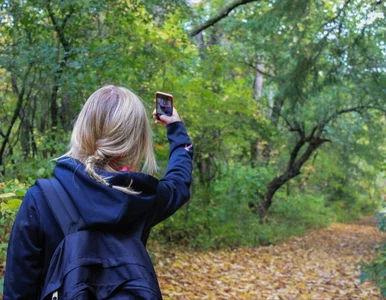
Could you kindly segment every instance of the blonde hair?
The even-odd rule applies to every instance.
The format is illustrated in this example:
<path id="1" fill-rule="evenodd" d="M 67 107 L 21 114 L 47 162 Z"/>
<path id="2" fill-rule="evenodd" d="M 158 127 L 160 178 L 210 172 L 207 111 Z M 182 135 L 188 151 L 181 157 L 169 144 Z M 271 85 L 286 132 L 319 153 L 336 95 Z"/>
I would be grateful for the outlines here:
<path id="1" fill-rule="evenodd" d="M 72 157 L 82 162 L 85 166 L 85 170 L 91 178 L 105 185 L 109 185 L 107 179 L 96 172 L 96 168 L 112 172 L 117 172 L 123 165 L 129 165 L 131 169 L 138 171 L 144 158 L 142 172 L 152 175 L 157 172 L 157 168 L 152 141 L 152 131 L 146 113 L 145 107 L 139 97 L 126 88 L 109 85 L 99 89 L 92 94 L 84 105 L 75 123 L 72 133 L 70 144 L 70 150 L 64 155 Z M 131 184 L 127 187 L 113 186 L 115 188 L 129 194 L 134 194 L 138 193 L 130 188 Z"/>

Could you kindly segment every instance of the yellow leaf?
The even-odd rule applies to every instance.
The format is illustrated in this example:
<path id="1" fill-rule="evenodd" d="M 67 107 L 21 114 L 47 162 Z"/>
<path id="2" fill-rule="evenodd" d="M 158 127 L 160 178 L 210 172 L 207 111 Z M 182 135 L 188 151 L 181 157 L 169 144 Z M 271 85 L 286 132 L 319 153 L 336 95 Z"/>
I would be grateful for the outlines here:
<path id="1" fill-rule="evenodd" d="M 2 194 L 1 193 L 0 198 L 7 198 L 17 196 L 13 193 L 4 193 L 6 194 Z"/>

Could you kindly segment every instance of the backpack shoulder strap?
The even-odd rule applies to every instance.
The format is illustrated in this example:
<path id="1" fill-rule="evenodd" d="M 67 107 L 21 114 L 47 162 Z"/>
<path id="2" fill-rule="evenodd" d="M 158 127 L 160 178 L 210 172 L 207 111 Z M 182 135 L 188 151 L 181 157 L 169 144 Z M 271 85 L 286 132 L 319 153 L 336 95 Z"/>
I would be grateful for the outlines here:
<path id="1" fill-rule="evenodd" d="M 77 231 L 85 226 L 85 223 L 83 219 L 80 215 L 77 209 L 59 181 L 55 177 L 50 179 L 38 179 L 36 183 L 42 191 L 45 199 L 55 219 L 59 225 L 64 235 L 67 235 Z"/>

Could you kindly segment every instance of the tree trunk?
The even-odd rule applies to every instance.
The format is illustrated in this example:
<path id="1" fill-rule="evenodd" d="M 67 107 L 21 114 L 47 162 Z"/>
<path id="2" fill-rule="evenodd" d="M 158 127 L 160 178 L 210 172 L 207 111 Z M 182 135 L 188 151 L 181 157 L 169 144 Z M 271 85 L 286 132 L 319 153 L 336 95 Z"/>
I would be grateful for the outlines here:
<path id="1" fill-rule="evenodd" d="M 288 163 L 288 166 L 285 172 L 279 176 L 275 178 L 267 184 L 267 190 L 264 195 L 260 195 L 262 201 L 256 205 L 252 203 L 249 206 L 254 208 L 254 210 L 261 220 L 263 219 L 272 204 L 273 197 L 278 190 L 291 179 L 301 174 L 301 168 L 308 159 L 309 159 L 313 152 L 317 150 L 326 140 L 322 139 L 318 136 L 314 136 L 308 143 L 307 149 L 305 151 L 300 157 L 300 158 L 296 160 L 298 154 L 300 150 L 306 143 L 306 139 L 300 139 L 291 152 L 291 156 Z"/>
<path id="2" fill-rule="evenodd" d="M 23 81 L 21 90 L 19 90 L 16 77 L 13 74 L 11 79 L 12 81 L 12 87 L 13 91 L 17 96 L 18 98 L 16 106 L 14 110 L 13 115 L 11 119 L 8 127 L 3 138 L 2 143 L 0 147 L 0 171 L 2 168 L 2 174 L 5 175 L 4 161 L 4 157 L 7 146 L 10 141 L 10 137 L 12 132 L 12 130 L 16 122 L 20 115 L 23 106 L 25 91 L 25 87 L 26 79 L 32 66 L 31 64 L 29 68 L 26 73 Z"/>
<path id="3" fill-rule="evenodd" d="M 195 37 L 195 39 L 197 43 L 199 51 L 199 55 L 201 60 L 205 60 L 205 49 L 206 47 L 204 39 L 202 32 L 199 32 Z"/>
<path id="4" fill-rule="evenodd" d="M 54 83 L 51 92 L 50 103 L 50 107 L 52 127 L 57 127 L 58 121 L 58 104 L 57 104 L 59 85 L 60 87 L 60 81 L 65 68 L 67 66 L 67 62 L 70 57 L 71 53 L 71 46 L 69 40 L 66 39 L 65 34 L 65 28 L 69 18 L 73 15 L 74 11 L 74 7 L 71 5 L 70 10 L 66 16 L 59 22 L 54 14 L 49 1 L 46 6 L 47 11 L 54 26 L 55 31 L 57 34 L 60 44 L 63 48 L 64 52 L 63 59 L 60 59 L 60 50 L 58 46 L 58 62 L 59 66 L 57 70 L 54 75 Z"/>
<path id="5" fill-rule="evenodd" d="M 255 78 L 254 77 L 253 88 L 253 97 L 257 102 L 259 106 L 260 113 L 262 116 L 264 112 L 263 110 L 263 106 L 260 100 L 262 96 L 263 92 L 263 80 L 264 82 L 263 74 L 258 70 L 264 70 L 264 63 L 258 63 L 256 67 Z M 255 161 L 257 160 L 260 153 L 259 150 L 259 144 L 262 142 L 258 138 L 253 140 L 250 143 L 250 155 L 251 167 L 254 168 L 255 166 Z"/>
<path id="6" fill-rule="evenodd" d="M 263 80 L 264 82 L 263 74 L 260 72 L 258 71 L 260 70 L 264 71 L 264 63 L 260 63 L 256 65 L 258 66 L 257 67 L 254 81 L 253 90 L 253 96 L 256 101 L 260 100 L 261 96 L 262 98 L 263 90 Z M 263 113 L 263 109 L 261 104 L 259 101 L 260 106 L 260 110 L 262 114 Z"/>
<path id="7" fill-rule="evenodd" d="M 28 157 L 30 153 L 31 149 L 30 144 L 30 126 L 28 118 L 24 117 L 21 125 L 20 132 L 20 141 L 24 157 Z"/>

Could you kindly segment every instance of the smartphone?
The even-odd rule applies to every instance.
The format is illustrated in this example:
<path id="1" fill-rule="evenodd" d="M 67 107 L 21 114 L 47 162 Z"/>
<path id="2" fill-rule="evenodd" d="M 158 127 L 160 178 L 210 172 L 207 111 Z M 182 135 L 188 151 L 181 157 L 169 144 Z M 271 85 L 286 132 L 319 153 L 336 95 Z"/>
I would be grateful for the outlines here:
<path id="1" fill-rule="evenodd" d="M 173 110 L 173 95 L 161 92 L 156 92 L 155 96 L 156 104 L 156 111 L 157 117 L 161 115 L 163 115 L 172 116 Z"/>

